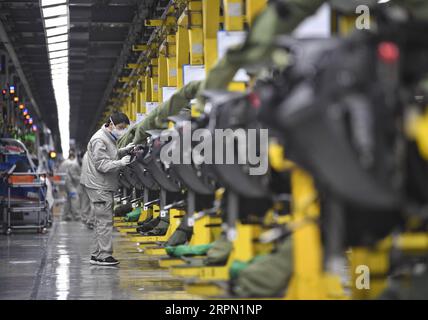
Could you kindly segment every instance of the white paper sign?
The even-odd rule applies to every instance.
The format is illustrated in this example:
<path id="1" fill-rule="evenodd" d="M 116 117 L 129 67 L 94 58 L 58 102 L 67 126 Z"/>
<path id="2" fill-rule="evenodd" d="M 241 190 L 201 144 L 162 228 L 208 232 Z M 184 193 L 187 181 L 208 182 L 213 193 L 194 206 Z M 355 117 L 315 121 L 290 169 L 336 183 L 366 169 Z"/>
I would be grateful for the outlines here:
<path id="1" fill-rule="evenodd" d="M 217 36 L 218 59 L 221 59 L 225 54 L 230 47 L 236 46 L 243 43 L 248 32 L 242 31 L 218 31 Z M 240 69 L 236 74 L 233 81 L 238 82 L 249 82 L 249 77 L 244 69 Z"/>
<path id="2" fill-rule="evenodd" d="M 164 102 L 170 99 L 173 94 L 175 93 L 177 88 L 175 87 L 162 87 L 162 101 Z"/>
<path id="3" fill-rule="evenodd" d="M 146 102 L 146 114 L 148 114 L 158 106 L 158 102 Z"/>
<path id="4" fill-rule="evenodd" d="M 315 15 L 309 17 L 303 21 L 293 33 L 296 38 L 327 38 L 331 37 L 331 12 L 329 4 L 325 4 L 319 8 Z"/>
<path id="5" fill-rule="evenodd" d="M 183 65 L 183 81 L 184 85 L 185 85 L 192 81 L 197 81 L 204 80 L 205 78 L 205 69 L 204 65 Z"/>

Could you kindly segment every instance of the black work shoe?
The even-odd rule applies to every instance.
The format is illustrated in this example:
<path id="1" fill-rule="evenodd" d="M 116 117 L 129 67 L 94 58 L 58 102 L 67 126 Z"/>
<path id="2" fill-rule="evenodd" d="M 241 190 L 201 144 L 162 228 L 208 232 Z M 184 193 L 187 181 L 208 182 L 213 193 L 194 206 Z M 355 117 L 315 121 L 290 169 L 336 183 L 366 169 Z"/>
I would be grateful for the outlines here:
<path id="1" fill-rule="evenodd" d="M 120 262 L 111 256 L 108 257 L 103 259 L 98 259 L 97 261 L 97 265 L 105 266 L 109 266 L 118 265 L 119 263 Z"/>
<path id="2" fill-rule="evenodd" d="M 99 264 L 98 263 L 98 258 L 97 260 L 95 256 L 91 256 L 90 260 L 90 264 L 95 265 Z"/>

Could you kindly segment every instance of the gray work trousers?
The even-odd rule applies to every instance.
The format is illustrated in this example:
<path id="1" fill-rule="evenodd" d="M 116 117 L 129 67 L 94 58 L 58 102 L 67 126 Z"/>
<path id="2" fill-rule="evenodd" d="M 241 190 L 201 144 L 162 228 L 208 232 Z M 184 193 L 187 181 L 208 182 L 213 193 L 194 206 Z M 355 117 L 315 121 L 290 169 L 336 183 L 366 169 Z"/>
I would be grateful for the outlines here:
<path id="1" fill-rule="evenodd" d="M 89 197 L 88 194 L 87 187 L 82 184 L 81 183 L 79 188 L 80 208 L 80 212 L 82 221 L 88 224 L 90 223 L 93 224 L 95 223 L 94 212 L 92 208 L 91 202 Z"/>
<path id="2" fill-rule="evenodd" d="M 65 201 L 62 212 L 62 216 L 63 220 L 78 220 L 80 219 L 79 212 L 79 197 L 78 193 L 73 190 L 72 191 L 66 190 Z"/>
<path id="3" fill-rule="evenodd" d="M 92 255 L 99 259 L 105 259 L 113 254 L 112 236 L 113 226 L 113 192 L 111 191 L 101 190 L 86 188 L 89 197 L 93 208 L 93 212 L 95 220 L 94 236 L 93 241 Z"/>

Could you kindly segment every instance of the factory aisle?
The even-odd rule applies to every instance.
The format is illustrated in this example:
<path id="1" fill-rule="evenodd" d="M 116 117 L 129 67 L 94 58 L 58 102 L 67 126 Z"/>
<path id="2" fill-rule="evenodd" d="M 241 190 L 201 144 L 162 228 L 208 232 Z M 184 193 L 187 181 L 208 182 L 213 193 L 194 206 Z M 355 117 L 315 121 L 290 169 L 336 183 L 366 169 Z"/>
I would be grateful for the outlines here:
<path id="1" fill-rule="evenodd" d="M 115 232 L 115 257 L 122 263 L 117 267 L 110 267 L 90 266 L 89 261 L 89 248 L 92 236 L 92 232 L 79 222 L 56 222 L 46 235 L 30 233 L 15 233 L 10 236 L 0 235 L 0 299 L 35 299 L 39 300 L 54 299 L 190 299 L 198 298 L 187 294 L 184 290 L 182 281 L 171 276 L 168 270 L 159 269 L 156 259 L 141 254 L 135 244 Z"/>

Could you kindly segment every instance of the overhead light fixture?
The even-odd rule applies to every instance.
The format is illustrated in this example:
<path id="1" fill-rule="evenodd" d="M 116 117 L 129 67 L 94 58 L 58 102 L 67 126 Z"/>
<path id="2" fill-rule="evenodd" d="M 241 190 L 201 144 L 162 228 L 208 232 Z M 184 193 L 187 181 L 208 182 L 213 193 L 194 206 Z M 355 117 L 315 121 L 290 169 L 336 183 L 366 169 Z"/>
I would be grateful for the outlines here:
<path id="1" fill-rule="evenodd" d="M 52 70 L 51 74 L 53 75 L 60 74 L 68 74 L 68 68 L 65 68 L 61 69 L 56 69 Z"/>
<path id="2" fill-rule="evenodd" d="M 49 52 L 49 55 L 50 59 L 62 58 L 65 57 L 67 58 L 68 56 L 68 50 L 63 50 L 59 51 Z"/>
<path id="3" fill-rule="evenodd" d="M 51 65 L 60 64 L 67 63 L 68 65 L 68 57 L 63 57 L 61 58 L 51 59 L 50 62 Z"/>
<path id="4" fill-rule="evenodd" d="M 68 79 L 68 75 L 64 74 L 60 74 L 62 75 L 53 75 L 51 76 L 52 80 L 59 81 L 61 81 L 66 82 Z"/>
<path id="5" fill-rule="evenodd" d="M 57 35 L 68 34 L 68 26 L 63 26 L 61 27 L 46 29 L 46 33 L 47 37 L 55 36 Z"/>
<path id="6" fill-rule="evenodd" d="M 68 18 L 67 16 L 64 16 L 60 17 L 47 19 L 43 20 L 45 21 L 45 27 L 47 28 L 63 26 L 67 26 L 68 24 Z"/>
<path id="7" fill-rule="evenodd" d="M 59 42 L 61 43 L 48 44 L 48 50 L 49 52 L 62 50 L 67 51 L 68 47 L 68 42 Z"/>
<path id="8" fill-rule="evenodd" d="M 69 9 L 67 0 L 40 0 L 41 9 L 44 20 L 47 47 L 49 54 L 52 84 L 57 107 L 58 123 L 62 149 L 64 158 L 68 157 L 70 138 L 69 126 L 70 114 L 69 89 L 68 83 L 69 79 L 68 72 L 69 61 L 68 56 Z"/>
<path id="9" fill-rule="evenodd" d="M 66 3 L 68 1 L 66 0 L 41 0 L 41 5 L 42 7 L 55 5 L 62 4 Z"/>
<path id="10" fill-rule="evenodd" d="M 57 6 L 45 8 L 42 9 L 43 17 L 46 18 L 57 16 L 67 15 L 67 6 L 65 5 L 61 5 Z"/>
<path id="11" fill-rule="evenodd" d="M 60 69 L 68 69 L 68 63 L 66 62 L 64 63 L 60 63 L 51 65 L 51 69 L 52 71 Z"/>
<path id="12" fill-rule="evenodd" d="M 68 68 L 63 68 L 65 69 L 56 69 L 52 70 L 51 74 L 53 75 L 60 74 L 68 74 L 68 70 L 69 72 Z"/>
<path id="13" fill-rule="evenodd" d="M 61 42 L 68 41 L 68 34 L 64 34 L 64 35 L 55 36 L 51 37 L 48 37 L 47 40 L 48 44 L 51 44 Z"/>

